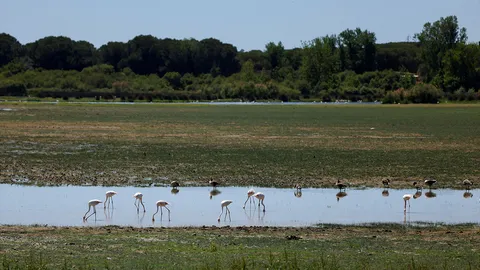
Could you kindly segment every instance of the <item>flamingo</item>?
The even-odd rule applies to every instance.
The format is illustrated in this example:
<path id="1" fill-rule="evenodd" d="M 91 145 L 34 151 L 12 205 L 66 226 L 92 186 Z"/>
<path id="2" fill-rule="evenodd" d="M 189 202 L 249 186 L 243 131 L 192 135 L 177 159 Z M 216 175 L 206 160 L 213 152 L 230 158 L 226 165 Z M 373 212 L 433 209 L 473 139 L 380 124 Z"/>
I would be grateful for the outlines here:
<path id="1" fill-rule="evenodd" d="M 263 206 L 263 212 L 265 212 L 265 208 L 264 201 L 265 196 L 262 192 L 258 192 L 253 195 L 251 195 L 258 199 L 259 203 L 258 201 L 258 206 L 260 206 L 260 202 Z"/>
<path id="2" fill-rule="evenodd" d="M 229 206 L 232 202 L 232 200 L 224 200 L 222 201 L 221 202 L 221 206 L 222 210 L 221 213 L 218 218 L 218 222 L 220 222 L 220 218 L 223 213 L 223 209 L 225 206 L 226 211 L 225 218 L 225 220 L 228 212 L 230 219 L 231 222 L 230 210 L 228 208 L 228 204 Z"/>
<path id="3" fill-rule="evenodd" d="M 139 208 L 140 202 L 143 207 L 145 213 L 146 212 L 145 207 L 143 203 L 143 194 L 139 192 L 138 192 L 133 195 L 134 199 L 135 197 L 135 202 L 134 204 L 137 208 L 137 213 L 139 210 Z M 137 201 L 139 201 L 139 203 L 137 206 Z"/>
<path id="4" fill-rule="evenodd" d="M 158 213 L 159 207 L 161 212 L 161 217 L 163 216 L 163 212 L 162 207 L 164 207 L 168 210 L 169 222 L 170 220 L 170 211 L 168 207 L 165 205 L 169 205 L 169 203 L 163 200 L 160 200 L 156 202 L 157 210 L 153 215 L 152 217 L 152 221 L 155 221 L 154 216 Z"/>
<path id="5" fill-rule="evenodd" d="M 245 209 L 245 206 L 247 202 L 248 201 L 253 202 L 250 200 L 254 200 L 254 198 L 250 197 L 255 194 L 255 193 L 254 189 L 249 189 L 251 190 L 248 190 L 247 194 L 247 198 L 244 204 L 243 209 Z"/>
<path id="6" fill-rule="evenodd" d="M 88 210 L 85 214 L 83 218 L 85 220 L 87 220 L 91 215 L 95 214 L 95 220 L 96 218 L 96 210 L 95 206 L 101 203 L 102 203 L 102 201 L 97 199 L 93 199 L 88 202 Z M 86 216 L 88 212 L 89 212 L 92 207 L 93 207 L 93 213 L 91 214 L 87 217 Z"/>
<path id="7" fill-rule="evenodd" d="M 406 208 L 407 202 L 408 200 L 408 204 L 410 208 L 410 203 L 409 201 L 412 196 L 411 194 L 405 194 L 404 196 L 403 194 L 403 199 L 405 203 L 404 206 L 404 211 L 406 211 Z"/>
<path id="8" fill-rule="evenodd" d="M 110 205 L 110 201 L 112 204 L 112 209 L 113 207 L 113 199 L 112 197 L 116 194 L 118 193 L 114 191 L 107 191 L 106 194 L 106 199 L 104 203 L 104 210 L 107 206 L 107 201 L 108 201 Z"/>
<path id="9" fill-rule="evenodd" d="M 465 186 L 467 190 L 471 189 L 469 188 L 474 184 L 469 180 L 467 179 L 463 181 L 463 185 Z"/>

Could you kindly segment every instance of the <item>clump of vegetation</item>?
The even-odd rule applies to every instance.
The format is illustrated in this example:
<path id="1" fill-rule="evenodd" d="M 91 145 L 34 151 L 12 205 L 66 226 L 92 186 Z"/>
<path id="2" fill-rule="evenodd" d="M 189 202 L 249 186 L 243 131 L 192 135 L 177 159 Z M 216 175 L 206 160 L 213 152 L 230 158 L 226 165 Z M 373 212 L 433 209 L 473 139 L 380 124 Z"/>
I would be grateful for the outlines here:
<path id="1" fill-rule="evenodd" d="M 24 45 L 11 35 L 4 33 L 0 35 L 0 96 L 27 96 L 45 98 L 93 98 L 97 100 L 109 100 L 117 98 L 125 101 L 184 100 L 279 100 L 368 101 L 383 100 L 387 103 L 430 103 L 441 98 L 458 101 L 474 101 L 480 99 L 480 44 L 467 43 L 466 29 L 459 27 L 456 16 L 450 16 L 431 23 L 425 24 L 421 32 L 416 35 L 418 42 L 402 42 L 377 44 L 375 33 L 358 28 L 344 30 L 339 34 L 320 37 L 302 43 L 301 48 L 285 49 L 281 42 L 269 42 L 263 50 L 238 51 L 236 47 L 213 38 L 200 40 L 190 39 L 160 39 L 150 35 L 139 35 L 126 42 L 109 42 L 97 49 L 88 41 L 75 41 L 65 36 L 49 36 Z M 398 89 L 403 89 L 412 95 L 408 98 L 399 94 Z M 414 86 L 420 82 L 425 83 L 418 87 Z"/>

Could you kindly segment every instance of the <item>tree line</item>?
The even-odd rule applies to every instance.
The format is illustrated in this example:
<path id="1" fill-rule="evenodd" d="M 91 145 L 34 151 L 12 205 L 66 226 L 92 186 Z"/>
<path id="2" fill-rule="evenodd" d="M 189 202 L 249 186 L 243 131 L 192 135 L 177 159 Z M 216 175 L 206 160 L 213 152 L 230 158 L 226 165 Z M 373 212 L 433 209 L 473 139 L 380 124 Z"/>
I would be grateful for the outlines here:
<path id="1" fill-rule="evenodd" d="M 49 36 L 23 45 L 14 37 L 6 33 L 0 34 L 0 95 L 19 95 L 63 97 L 91 97 L 134 99 L 182 99 L 186 100 L 233 99 L 255 100 L 266 99 L 296 100 L 317 99 L 328 101 L 339 99 L 392 102 L 436 102 L 442 98 L 462 100 L 480 99 L 480 43 L 467 43 L 467 29 L 459 27 L 456 16 L 450 16 L 424 25 L 422 30 L 415 35 L 415 41 L 377 44 L 375 33 L 358 28 L 345 30 L 337 35 L 330 35 L 303 42 L 299 48 L 285 49 L 282 42 L 268 42 L 263 50 L 240 51 L 233 45 L 211 38 L 201 40 L 189 39 L 162 39 L 149 35 L 139 35 L 126 42 L 110 42 L 97 48 L 87 41 L 76 41 L 64 36 Z"/>

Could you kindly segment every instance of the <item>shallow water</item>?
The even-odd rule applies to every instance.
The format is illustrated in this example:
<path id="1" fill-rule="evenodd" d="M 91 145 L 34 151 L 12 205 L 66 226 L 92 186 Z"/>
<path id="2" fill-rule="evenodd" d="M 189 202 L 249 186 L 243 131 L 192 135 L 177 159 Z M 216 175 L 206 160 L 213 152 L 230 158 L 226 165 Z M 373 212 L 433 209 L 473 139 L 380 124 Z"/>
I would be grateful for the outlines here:
<path id="1" fill-rule="evenodd" d="M 170 102 L 122 102 L 108 101 L 110 102 L 94 101 L 90 102 L 84 101 L 73 101 L 63 102 L 61 103 L 78 104 L 96 104 L 103 105 L 107 104 L 124 105 L 143 105 L 166 104 L 181 104 L 216 105 L 353 105 L 378 105 L 383 104 L 379 101 L 373 102 L 347 102 L 343 101 L 331 102 L 294 102 L 296 101 L 290 102 L 275 101 L 265 102 L 244 102 L 234 101 L 230 102 L 226 101 L 219 101 L 201 102 L 197 101 L 187 102 L 180 102 L 176 103 Z M 58 104 L 58 102 L 52 101 L 20 101 L 23 103 L 35 103 L 54 104 Z"/>
<path id="2" fill-rule="evenodd" d="M 411 206 L 405 214 L 402 196 L 406 193 L 414 194 L 416 190 L 389 190 L 387 197 L 383 189 L 346 189 L 346 194 L 339 194 L 338 189 L 303 188 L 301 197 L 295 196 L 294 189 L 253 188 L 265 194 L 266 212 L 259 210 L 258 206 L 247 203 L 246 208 L 242 209 L 248 188 L 244 187 L 220 187 L 216 189 L 221 192 L 211 197 L 212 187 L 180 187 L 178 193 L 173 194 L 170 187 L 108 187 L 78 186 L 44 187 L 0 184 L 0 224 L 19 224 L 26 225 L 37 224 L 57 226 L 125 225 L 134 226 L 209 226 L 213 225 L 248 226 L 309 226 L 321 223 L 353 224 L 377 222 L 400 223 L 439 222 L 452 224 L 459 223 L 479 223 L 480 215 L 480 204 L 473 189 L 469 194 L 462 190 L 438 189 L 432 190 L 433 194 L 424 189 L 422 196 L 410 200 Z M 104 210 L 103 204 L 98 205 L 96 219 L 92 215 L 85 224 L 82 218 L 88 208 L 87 202 L 92 199 L 105 200 L 105 193 L 109 190 L 114 190 L 119 193 L 113 197 L 113 206 Z M 161 221 L 160 211 L 156 216 L 156 220 L 152 223 L 152 215 L 156 210 L 155 201 L 164 199 L 170 203 L 171 219 L 169 223 L 166 209 Z M 220 224 L 217 219 L 221 211 L 220 202 L 225 199 L 234 200 L 229 207 L 231 220 L 222 216 Z M 133 196 L 136 192 L 143 192 L 146 214 L 141 210 L 137 213 Z"/>

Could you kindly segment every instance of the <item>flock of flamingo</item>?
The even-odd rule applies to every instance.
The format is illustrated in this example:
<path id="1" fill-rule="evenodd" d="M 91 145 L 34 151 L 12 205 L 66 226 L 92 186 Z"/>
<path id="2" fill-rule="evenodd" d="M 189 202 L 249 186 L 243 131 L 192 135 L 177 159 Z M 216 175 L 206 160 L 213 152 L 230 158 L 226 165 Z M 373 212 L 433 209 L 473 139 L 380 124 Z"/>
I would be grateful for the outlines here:
<path id="1" fill-rule="evenodd" d="M 265 212 L 265 206 L 264 202 L 265 196 L 262 192 L 256 192 L 251 188 L 247 193 L 247 198 L 243 206 L 244 209 L 247 202 L 254 203 L 255 197 L 258 201 L 258 206 L 263 205 L 263 212 Z M 93 199 L 88 202 L 88 209 L 83 218 L 84 222 L 85 221 L 94 214 L 96 218 L 96 206 L 103 202 L 98 199 Z M 164 200 L 160 200 L 156 202 L 157 211 L 152 215 L 152 221 L 155 221 L 155 216 L 160 209 L 161 217 L 163 217 L 163 207 L 168 211 L 168 219 L 170 222 L 170 209 L 166 206 L 170 204 Z M 221 203 L 221 212 L 218 218 L 219 223 L 225 207 L 225 220 L 228 214 L 231 221 L 230 211 L 227 207 L 234 201 L 230 200 L 222 200 Z M 143 208 L 143 212 L 147 212 L 143 203 L 143 193 L 138 192 L 133 195 L 135 199 L 134 205 L 137 207 L 137 213 L 140 209 L 140 204 Z M 113 208 L 113 196 L 118 193 L 114 191 L 107 191 L 105 195 L 106 197 L 104 203 L 104 210 L 112 204 Z M 216 188 L 219 183 L 216 181 L 210 179 L 209 184 L 215 188 Z M 177 181 L 172 181 L 171 185 L 174 189 L 178 188 L 179 184 Z M 87 216 L 87 214 L 93 209 L 92 213 Z"/>
<path id="2" fill-rule="evenodd" d="M 265 206 L 264 202 L 265 196 L 262 192 L 256 192 L 252 189 L 247 191 L 247 198 L 243 206 L 244 209 L 248 201 L 255 203 L 255 197 L 258 201 L 258 206 L 263 205 L 263 212 L 265 212 Z M 96 218 L 96 206 L 103 202 L 98 199 L 93 199 L 88 202 L 88 209 L 83 218 L 85 222 L 90 216 L 95 215 Z M 163 207 L 168 211 L 168 219 L 170 222 L 170 209 L 166 206 L 170 204 L 164 200 L 160 200 L 156 202 L 157 211 L 152 215 L 152 221 L 155 221 L 155 216 L 160 209 L 161 217 L 163 217 Z M 231 200 L 222 200 L 220 204 L 221 208 L 221 212 L 217 220 L 219 223 L 225 207 L 225 220 L 228 215 L 231 221 L 230 211 L 228 207 L 233 201 Z M 143 193 L 138 192 L 133 195 L 135 199 L 134 205 L 137 207 L 137 213 L 140 209 L 140 204 L 143 208 L 143 212 L 147 212 L 143 203 Z M 111 203 L 113 208 L 113 196 L 118 193 L 114 191 L 107 191 L 105 195 L 104 208 L 105 210 Z M 411 194 L 403 194 L 404 206 L 405 213 L 407 209 L 407 202 L 410 208 L 410 199 L 415 196 Z M 348 186 L 339 180 L 334 184 L 340 191 L 344 190 Z M 437 181 L 433 179 L 428 179 L 423 182 L 431 188 L 433 184 L 437 183 Z M 464 179 L 463 184 L 468 190 L 473 185 L 472 181 Z M 300 194 L 302 188 L 298 183 L 294 187 L 296 191 L 295 195 Z M 416 181 L 412 184 L 418 191 L 424 188 Z M 171 185 L 175 191 L 179 187 L 179 183 L 176 181 L 172 181 Z M 389 178 L 381 181 L 383 185 L 388 188 L 390 183 Z M 215 189 L 219 183 L 210 179 L 209 184 Z M 92 208 L 93 212 L 87 216 Z"/>

